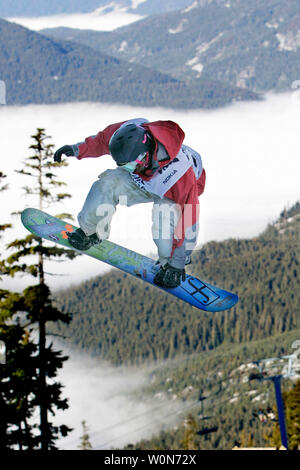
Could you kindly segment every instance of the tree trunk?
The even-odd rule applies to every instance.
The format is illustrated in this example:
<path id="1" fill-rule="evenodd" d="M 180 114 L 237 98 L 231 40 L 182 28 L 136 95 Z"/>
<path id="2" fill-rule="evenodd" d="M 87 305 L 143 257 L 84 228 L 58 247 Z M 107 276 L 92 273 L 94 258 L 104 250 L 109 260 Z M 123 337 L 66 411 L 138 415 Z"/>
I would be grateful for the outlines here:
<path id="1" fill-rule="evenodd" d="M 48 444 L 49 426 L 48 422 L 47 405 L 47 394 L 46 371 L 46 323 L 43 311 L 41 309 L 40 313 L 39 324 L 39 376 L 40 398 L 40 420 L 41 442 L 41 450 L 48 450 Z M 39 258 L 39 280 L 40 284 L 44 284 L 44 274 L 43 257 L 40 251 Z M 42 239 L 40 241 L 39 247 L 42 248 Z"/>

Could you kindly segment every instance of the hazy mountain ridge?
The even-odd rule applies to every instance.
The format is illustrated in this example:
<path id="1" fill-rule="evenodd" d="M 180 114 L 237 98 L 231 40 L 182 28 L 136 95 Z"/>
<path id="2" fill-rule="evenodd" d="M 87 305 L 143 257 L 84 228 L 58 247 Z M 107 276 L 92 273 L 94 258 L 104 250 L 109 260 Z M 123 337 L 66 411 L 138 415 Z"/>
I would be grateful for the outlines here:
<path id="1" fill-rule="evenodd" d="M 7 105 L 16 104 L 43 103 L 45 104 L 82 101 L 117 103 L 145 106 L 160 106 L 178 108 L 194 108 L 223 106 L 233 101 L 245 99 L 258 99 L 257 95 L 246 90 L 225 86 L 221 83 L 210 81 L 203 81 L 190 85 L 171 76 L 149 69 L 137 64 L 130 64 L 120 59 L 97 52 L 87 46 L 66 41 L 49 38 L 10 22 L 0 19 L 0 79 L 6 83 Z"/>
<path id="2" fill-rule="evenodd" d="M 76 41 L 88 44 L 95 49 L 132 62 L 139 63 L 184 80 L 213 79 L 236 86 L 250 89 L 257 92 L 263 92 L 271 90 L 290 90 L 293 82 L 300 77 L 300 3 L 296 0 L 292 0 L 284 4 L 279 0 L 251 0 L 247 2 L 239 0 L 209 0 L 195 2 L 179 11 L 169 12 L 146 18 L 112 32 L 95 32 L 72 30 L 61 28 L 43 31 L 44 33 L 71 38 Z"/>
<path id="3" fill-rule="evenodd" d="M 7 0 L 0 0 L 0 16 L 5 17 L 26 17 L 44 16 L 60 14 L 83 13 L 91 12 L 101 8 L 104 13 L 116 10 L 121 10 L 128 13 L 133 13 L 143 15 L 150 15 L 158 12 L 162 12 L 182 8 L 191 4 L 193 0 L 165 0 L 162 2 L 159 0 L 118 0 L 114 1 L 108 0 L 85 0 L 83 3 L 82 0 L 66 0 L 62 2 L 59 0 L 46 1 L 34 0 L 10 0 L 8 3 Z"/>

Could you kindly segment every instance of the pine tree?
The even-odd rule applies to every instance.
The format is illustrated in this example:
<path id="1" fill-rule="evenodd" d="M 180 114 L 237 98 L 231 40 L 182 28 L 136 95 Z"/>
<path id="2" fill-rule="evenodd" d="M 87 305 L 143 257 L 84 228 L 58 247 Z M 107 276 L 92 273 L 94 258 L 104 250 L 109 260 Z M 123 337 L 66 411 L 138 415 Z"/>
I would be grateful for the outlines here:
<path id="1" fill-rule="evenodd" d="M 36 438 L 34 434 L 35 426 L 29 423 L 35 409 L 35 394 L 37 387 L 36 373 L 37 371 L 37 362 L 36 353 L 37 347 L 34 343 L 30 342 L 23 327 L 17 322 L 12 321 L 11 301 L 18 302 L 18 296 L 14 296 L 7 292 L 6 294 L 2 293 L 0 304 L 0 340 L 4 342 L 6 346 L 6 354 L 4 363 L 0 367 L 0 417 L 0 450 L 19 449 L 19 450 L 34 449 L 37 443 Z"/>
<path id="2" fill-rule="evenodd" d="M 33 391 L 36 387 L 36 363 L 35 354 L 37 349 L 36 345 L 29 341 L 24 328 L 17 321 L 13 321 L 13 313 L 11 310 L 11 302 L 17 302 L 19 296 L 11 293 L 7 290 L 0 289 L 0 340 L 5 349 L 4 361 L 1 361 L 0 370 L 0 450 L 4 450 L 15 448 L 20 450 L 27 449 L 32 449 L 35 447 L 34 426 L 29 424 L 29 420 L 32 416 L 35 407 L 33 403 L 33 394 L 29 391 Z M 0 263 L 1 274 L 8 274 L 8 270 L 3 259 Z M 10 223 L 0 224 L 0 234 L 12 226 Z M 8 187 L 6 184 L 0 187 L 0 192 L 5 191 Z M 0 172 L 0 183 L 7 176 Z"/>
<path id="3" fill-rule="evenodd" d="M 88 428 L 85 421 L 83 419 L 82 423 L 83 433 L 81 437 L 81 441 L 79 446 L 77 447 L 81 450 L 88 450 L 92 449 L 92 446 L 90 442 L 88 432 Z"/>
<path id="4" fill-rule="evenodd" d="M 78 255 L 74 251 L 48 245 L 39 237 L 29 234 L 25 238 L 15 240 L 7 246 L 14 251 L 6 260 L 9 274 L 13 276 L 17 273 L 28 273 L 38 279 L 38 284 L 25 289 L 15 303 L 11 301 L 11 314 L 17 313 L 22 305 L 22 311 L 27 312 L 27 318 L 31 324 L 38 324 L 38 386 L 35 391 L 36 395 L 35 405 L 40 408 L 40 448 L 44 450 L 55 449 L 55 441 L 60 435 L 65 436 L 70 430 L 67 426 L 55 427 L 48 420 L 49 411 L 54 414 L 54 408 L 63 409 L 68 408 L 67 401 L 60 398 L 62 385 L 57 383 L 47 384 L 47 378 L 54 378 L 57 373 L 57 369 L 61 368 L 67 357 L 62 356 L 61 351 L 57 352 L 53 350 L 52 344 L 47 347 L 46 342 L 46 322 L 59 320 L 67 324 L 72 317 L 59 311 L 53 304 L 50 291 L 46 283 L 45 261 L 65 257 L 72 260 Z M 49 208 L 52 204 L 64 201 L 70 194 L 58 191 L 66 184 L 57 179 L 53 171 L 57 167 L 68 165 L 64 162 L 60 163 L 53 163 L 53 145 L 46 142 L 49 138 L 46 134 L 44 129 L 38 128 L 36 134 L 32 136 L 34 142 L 30 147 L 34 154 L 26 158 L 22 169 L 16 173 L 33 179 L 33 184 L 24 187 L 26 195 L 35 197 L 40 209 Z M 28 264 L 22 259 L 36 254 L 36 260 Z M 60 214 L 56 217 L 72 218 L 67 214 Z"/>
<path id="5" fill-rule="evenodd" d="M 4 179 L 7 178 L 7 175 L 0 171 L 0 193 L 8 189 L 8 185 L 6 184 L 2 185 Z M 10 226 L 12 225 L 7 223 L 5 224 L 0 224 L 0 236 L 2 232 L 8 228 L 12 227 Z"/>
<path id="6" fill-rule="evenodd" d="M 286 395 L 285 406 L 286 404 L 286 419 L 288 432 L 289 448 L 291 450 L 300 450 L 300 380 L 298 380 L 290 391 Z"/>
<path id="7" fill-rule="evenodd" d="M 288 442 L 290 450 L 298 450 L 300 447 L 300 379 L 294 385 L 288 392 L 284 392 L 283 397 L 285 409 L 286 424 L 288 436 Z M 268 441 L 277 448 L 281 448 L 281 440 L 280 431 L 277 412 L 276 411 L 276 416 L 277 420 L 271 431 L 269 435 L 265 436 Z"/>
<path id="8" fill-rule="evenodd" d="M 198 450 L 199 448 L 198 444 L 196 443 L 197 431 L 197 424 L 193 416 L 189 414 L 185 421 L 185 425 L 186 427 L 182 443 L 182 449 L 185 450 Z"/>
<path id="9" fill-rule="evenodd" d="M 2 185 L 4 179 L 7 178 L 7 175 L 6 175 L 0 171 L 0 193 L 4 192 L 7 188 L 8 190 L 8 185 L 6 184 Z M 9 223 L 0 223 L 0 239 L 3 231 L 4 232 L 7 229 L 12 227 L 13 226 Z M 0 260 L 0 274 L 5 274 L 6 271 L 5 264 L 4 260 Z"/>
<path id="10" fill-rule="evenodd" d="M 25 177 L 29 177 L 33 179 L 33 185 L 24 185 L 25 195 L 34 197 L 40 210 L 47 209 L 52 205 L 62 202 L 72 196 L 67 193 L 56 191 L 64 186 L 65 182 L 59 181 L 52 170 L 69 165 L 64 161 L 57 163 L 53 162 L 53 144 L 46 144 L 46 140 L 51 138 L 45 134 L 45 129 L 38 128 L 36 134 L 32 136 L 34 142 L 29 148 L 34 150 L 34 155 L 27 157 L 21 170 L 16 170 L 17 173 Z M 42 239 L 32 234 L 28 234 L 25 238 L 11 242 L 7 247 L 16 250 L 12 255 L 7 258 L 7 262 L 10 266 L 10 275 L 12 276 L 18 272 L 28 273 L 39 279 L 39 282 L 43 283 L 45 279 L 45 260 L 56 259 L 64 256 L 71 260 L 78 256 L 77 252 L 56 246 L 49 246 L 44 243 Z M 38 263 L 28 264 L 21 262 L 22 258 L 31 255 L 37 255 L 39 259 Z M 55 217 L 72 219 L 72 215 L 65 213 L 59 213 Z"/>

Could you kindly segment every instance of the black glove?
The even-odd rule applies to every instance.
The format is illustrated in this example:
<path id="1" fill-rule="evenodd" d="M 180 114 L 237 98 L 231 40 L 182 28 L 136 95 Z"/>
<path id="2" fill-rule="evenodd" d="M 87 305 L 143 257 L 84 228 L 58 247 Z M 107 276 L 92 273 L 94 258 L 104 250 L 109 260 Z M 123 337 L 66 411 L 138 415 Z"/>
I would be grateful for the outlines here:
<path id="1" fill-rule="evenodd" d="M 65 145 L 57 150 L 54 155 L 54 161 L 60 163 L 61 161 L 62 154 L 64 154 L 67 156 L 74 156 L 74 152 L 72 146 L 68 145 Z"/>

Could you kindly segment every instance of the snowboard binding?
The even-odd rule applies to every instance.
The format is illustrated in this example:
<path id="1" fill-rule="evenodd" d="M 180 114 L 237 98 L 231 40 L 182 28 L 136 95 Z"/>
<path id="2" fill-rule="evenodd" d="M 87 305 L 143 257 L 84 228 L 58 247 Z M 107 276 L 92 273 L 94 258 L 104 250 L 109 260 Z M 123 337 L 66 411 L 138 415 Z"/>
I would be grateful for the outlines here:
<path id="1" fill-rule="evenodd" d="M 71 246 L 76 249 L 81 251 L 85 251 L 94 246 L 100 243 L 103 241 L 99 239 L 96 233 L 92 235 L 89 236 L 85 235 L 85 234 L 81 228 L 80 228 L 72 232 L 67 232 L 68 240 Z"/>
<path id="2" fill-rule="evenodd" d="M 180 269 L 172 267 L 172 266 L 167 263 L 165 266 L 161 266 L 159 270 L 156 274 L 154 278 L 154 283 L 159 286 L 161 287 L 170 288 L 174 288 L 180 286 L 180 285 L 183 280 L 184 282 L 186 277 L 184 269 Z"/>

